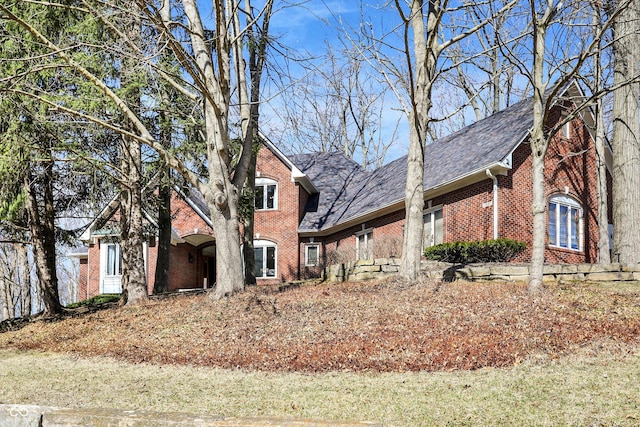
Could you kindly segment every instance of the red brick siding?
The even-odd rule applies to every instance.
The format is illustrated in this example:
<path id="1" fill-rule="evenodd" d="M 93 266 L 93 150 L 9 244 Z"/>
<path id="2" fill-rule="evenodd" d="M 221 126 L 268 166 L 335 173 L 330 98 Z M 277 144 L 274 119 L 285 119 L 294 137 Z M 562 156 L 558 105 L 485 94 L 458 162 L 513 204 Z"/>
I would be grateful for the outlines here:
<path id="1" fill-rule="evenodd" d="M 571 139 L 566 139 L 557 134 L 552 140 L 545 160 L 546 192 L 548 198 L 556 194 L 564 194 L 567 186 L 569 196 L 579 201 L 583 209 L 584 250 L 579 252 L 546 246 L 545 255 L 546 263 L 566 263 L 595 262 L 597 258 L 597 239 L 596 168 L 595 148 L 584 124 L 579 119 L 572 122 Z M 500 215 L 501 221 L 500 236 L 528 242 L 528 248 L 518 261 L 530 261 L 532 233 L 532 195 L 531 154 L 529 145 L 523 144 L 515 150 L 513 157 L 513 168 L 506 177 L 499 177 L 500 187 Z"/>
<path id="2" fill-rule="evenodd" d="M 187 243 L 181 243 L 172 247 L 170 256 L 169 275 L 169 290 L 195 288 L 202 287 L 202 283 L 199 283 L 199 266 L 197 254 L 198 254 L 197 248 Z"/>
<path id="3" fill-rule="evenodd" d="M 294 280 L 300 277 L 300 269 L 301 263 L 298 248 L 299 239 L 297 231 L 302 208 L 306 202 L 305 191 L 291 179 L 291 170 L 276 156 L 268 149 L 264 147 L 258 152 L 257 163 L 257 175 L 261 178 L 268 178 L 277 181 L 277 208 L 272 210 L 259 210 L 255 212 L 254 235 L 255 239 L 271 241 L 277 245 L 277 277 L 273 279 L 257 279 L 259 284 L 264 284 L 285 281 Z"/>
<path id="4" fill-rule="evenodd" d="M 182 198 L 175 194 L 174 195 L 171 202 L 172 220 L 172 227 L 176 230 L 180 237 L 183 237 L 195 234 L 199 234 L 206 235 L 214 237 L 215 235 L 213 231 L 209 226 Z M 195 231 L 197 228 L 197 233 Z"/>
<path id="5" fill-rule="evenodd" d="M 432 200 L 432 206 L 443 205 L 443 222 L 444 227 L 443 242 L 484 240 L 493 238 L 493 205 L 482 207 L 489 202 L 493 202 L 493 181 L 488 177 L 486 179 Z"/>
<path id="6" fill-rule="evenodd" d="M 77 297 L 81 300 L 90 298 L 96 295 L 100 294 L 100 244 L 99 241 L 97 243 L 89 245 L 88 256 L 88 286 L 85 295 L 80 295 Z"/>

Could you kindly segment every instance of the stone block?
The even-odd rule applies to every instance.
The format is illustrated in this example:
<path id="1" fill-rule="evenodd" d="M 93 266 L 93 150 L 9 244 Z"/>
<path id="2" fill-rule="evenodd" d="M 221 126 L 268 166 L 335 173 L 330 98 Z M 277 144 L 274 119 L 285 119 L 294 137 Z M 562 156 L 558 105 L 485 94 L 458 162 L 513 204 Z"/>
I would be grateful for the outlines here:
<path id="1" fill-rule="evenodd" d="M 568 264 L 564 265 L 561 265 L 561 270 L 560 274 L 572 274 L 577 273 L 577 265 L 573 264 Z"/>
<path id="2" fill-rule="evenodd" d="M 469 266 L 464 270 L 467 270 L 470 277 L 479 278 L 488 276 L 492 273 L 490 267 L 477 265 L 479 266 Z"/>
<path id="3" fill-rule="evenodd" d="M 374 262 L 376 262 L 372 259 L 368 259 L 366 260 L 358 260 L 355 262 L 355 266 L 367 266 L 374 265 Z"/>
<path id="4" fill-rule="evenodd" d="M 620 266 L 620 270 L 623 272 L 629 272 L 640 273 L 640 264 L 623 264 Z"/>
<path id="5" fill-rule="evenodd" d="M 529 270 L 528 266 L 521 266 L 513 265 L 515 266 L 503 265 L 499 265 L 490 267 L 491 275 L 529 275 Z"/>
<path id="6" fill-rule="evenodd" d="M 382 271 L 382 267 L 379 265 L 359 265 L 361 266 L 357 266 L 354 270 L 354 274 L 358 274 L 374 272 L 378 272 Z"/>
<path id="7" fill-rule="evenodd" d="M 543 270 L 543 274 L 546 275 L 550 275 L 561 274 L 562 272 L 562 265 L 558 264 L 554 264 L 550 265 L 544 265 Z"/>
<path id="8" fill-rule="evenodd" d="M 629 281 L 634 280 L 634 273 L 630 272 L 594 272 L 586 275 L 586 280 L 591 281 Z"/>
<path id="9" fill-rule="evenodd" d="M 433 279 L 443 279 L 444 277 L 444 271 L 442 270 L 433 270 L 425 272 L 425 276 L 428 278 Z"/>
<path id="10" fill-rule="evenodd" d="M 46 408 L 30 405 L 0 405 L 0 426 L 7 427 L 41 427 L 41 419 L 43 410 L 51 410 L 54 408 Z"/>
<path id="11" fill-rule="evenodd" d="M 381 268 L 382 268 L 382 272 L 387 273 L 395 273 L 399 272 L 399 266 L 395 265 L 382 265 Z"/>
<path id="12" fill-rule="evenodd" d="M 603 266 L 596 264 L 576 264 L 577 272 L 584 273 L 599 272 L 610 271 L 611 269 L 610 265 L 607 265 L 607 266 L 606 270 Z"/>
<path id="13" fill-rule="evenodd" d="M 348 281 L 361 281 L 379 279 L 383 277 L 382 273 L 380 272 L 362 272 L 364 273 L 360 273 L 350 274 L 348 277 Z"/>

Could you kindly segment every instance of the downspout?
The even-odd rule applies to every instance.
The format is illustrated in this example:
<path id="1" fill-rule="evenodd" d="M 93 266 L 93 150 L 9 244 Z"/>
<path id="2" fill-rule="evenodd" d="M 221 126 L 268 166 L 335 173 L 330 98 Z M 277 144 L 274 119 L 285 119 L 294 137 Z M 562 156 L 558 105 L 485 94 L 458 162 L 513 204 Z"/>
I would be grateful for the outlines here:
<path id="1" fill-rule="evenodd" d="M 493 238 L 494 240 L 498 239 L 498 180 L 496 176 L 491 173 L 490 169 L 486 169 L 486 175 L 493 180 L 493 204 L 492 202 L 493 207 Z"/>

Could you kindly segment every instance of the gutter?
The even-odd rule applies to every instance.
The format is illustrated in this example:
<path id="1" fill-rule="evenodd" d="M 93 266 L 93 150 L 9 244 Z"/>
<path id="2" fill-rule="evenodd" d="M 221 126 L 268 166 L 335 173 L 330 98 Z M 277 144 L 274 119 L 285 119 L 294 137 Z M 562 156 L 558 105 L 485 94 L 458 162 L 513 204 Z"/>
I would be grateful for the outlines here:
<path id="1" fill-rule="evenodd" d="M 481 181 L 489 168 L 498 169 L 497 175 L 505 174 L 511 167 L 511 161 L 510 159 L 514 149 L 501 161 L 490 164 L 488 168 L 481 168 L 431 188 L 424 190 L 424 196 L 425 200 L 450 191 L 454 189 L 461 188 L 468 184 L 458 186 L 460 182 L 470 179 L 475 178 L 473 182 L 477 182 Z M 370 210 L 356 217 L 348 219 L 347 221 L 335 224 L 319 230 L 315 229 L 310 230 L 306 229 L 298 229 L 298 233 L 303 237 L 320 236 L 325 236 L 361 223 L 374 214 L 377 216 L 381 212 L 386 213 L 393 212 L 400 209 L 404 206 L 404 197 L 384 206 Z M 494 218 L 497 218 L 497 207 L 495 207 Z M 497 226 L 495 233 L 497 237 Z M 522 144 L 520 142 L 516 148 Z M 493 206 L 497 206 L 496 202 Z"/>
<path id="2" fill-rule="evenodd" d="M 498 180 L 496 176 L 492 174 L 491 170 L 487 168 L 485 172 L 488 177 L 492 179 L 493 183 L 493 238 L 494 240 L 498 239 Z"/>

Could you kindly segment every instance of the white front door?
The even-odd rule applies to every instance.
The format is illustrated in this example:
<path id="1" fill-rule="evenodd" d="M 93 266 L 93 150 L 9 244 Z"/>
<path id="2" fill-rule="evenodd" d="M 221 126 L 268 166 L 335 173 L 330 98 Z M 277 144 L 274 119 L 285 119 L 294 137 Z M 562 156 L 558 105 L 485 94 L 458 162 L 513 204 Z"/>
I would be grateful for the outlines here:
<path id="1" fill-rule="evenodd" d="M 116 243 L 103 243 L 101 246 L 101 266 L 100 270 L 101 282 L 101 286 L 100 293 L 111 293 L 118 294 L 122 292 L 121 280 L 122 274 L 122 259 L 120 245 Z"/>

